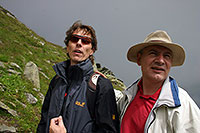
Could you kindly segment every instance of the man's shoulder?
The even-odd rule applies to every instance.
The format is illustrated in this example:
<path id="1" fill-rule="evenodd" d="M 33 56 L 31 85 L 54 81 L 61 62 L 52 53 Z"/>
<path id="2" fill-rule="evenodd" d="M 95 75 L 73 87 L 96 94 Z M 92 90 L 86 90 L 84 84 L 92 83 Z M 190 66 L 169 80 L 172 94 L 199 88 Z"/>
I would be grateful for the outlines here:
<path id="1" fill-rule="evenodd" d="M 192 99 L 186 90 L 180 87 L 179 88 L 179 96 L 182 103 L 183 103 L 183 101 L 187 102 L 190 101 L 194 101 Z"/>

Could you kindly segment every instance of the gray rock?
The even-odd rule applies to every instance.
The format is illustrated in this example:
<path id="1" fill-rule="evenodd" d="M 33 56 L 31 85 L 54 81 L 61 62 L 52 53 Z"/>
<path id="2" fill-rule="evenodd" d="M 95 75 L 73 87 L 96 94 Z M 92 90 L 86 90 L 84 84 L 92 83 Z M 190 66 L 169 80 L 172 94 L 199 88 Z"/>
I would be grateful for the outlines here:
<path id="1" fill-rule="evenodd" d="M 35 87 L 40 88 L 39 72 L 38 68 L 36 64 L 30 61 L 31 62 L 29 62 L 25 65 L 24 74 L 26 78 L 32 82 Z"/>
<path id="2" fill-rule="evenodd" d="M 43 45 L 41 46 L 45 45 L 45 42 L 40 41 L 39 44 Z"/>
<path id="3" fill-rule="evenodd" d="M 36 99 L 32 94 L 28 93 L 25 93 L 26 97 L 27 97 L 27 101 L 31 104 L 33 104 L 37 103 L 38 99 L 37 101 L 37 97 Z"/>
<path id="4" fill-rule="evenodd" d="M 39 71 L 45 78 L 49 80 L 50 79 L 47 75 L 46 77 L 46 74 L 40 71 Z"/>
<path id="5" fill-rule="evenodd" d="M 40 99 L 42 101 L 42 105 L 43 103 L 45 98 L 43 94 L 41 93 L 37 94 L 39 95 Z"/>
<path id="6" fill-rule="evenodd" d="M 16 106 L 13 102 L 9 101 L 8 101 L 13 107 L 17 107 Z"/>
<path id="7" fill-rule="evenodd" d="M 17 98 L 16 101 L 25 108 L 27 107 L 24 103 L 20 102 Z"/>
<path id="8" fill-rule="evenodd" d="M 48 63 L 51 64 L 51 61 L 49 60 L 44 60 Z"/>
<path id="9" fill-rule="evenodd" d="M 14 40 L 15 43 L 19 44 L 19 41 L 18 40 Z"/>
<path id="10" fill-rule="evenodd" d="M 17 74 L 17 75 L 21 75 L 21 72 L 18 72 L 12 69 L 10 69 L 6 70 L 10 73 Z"/>
<path id="11" fill-rule="evenodd" d="M 34 91 L 39 92 L 40 90 L 41 89 L 33 88 Z"/>
<path id="12" fill-rule="evenodd" d="M 10 65 L 17 68 L 22 71 L 21 67 L 17 64 L 13 62 L 11 62 Z"/>
<path id="13" fill-rule="evenodd" d="M 2 91 L 5 91 L 3 90 L 7 88 L 1 83 L 0 84 L 0 91 L 4 92 Z"/>
<path id="14" fill-rule="evenodd" d="M 31 51 L 27 52 L 31 55 L 33 55 L 33 53 Z"/>
<path id="15" fill-rule="evenodd" d="M 0 67 L 6 68 L 5 67 L 4 63 L 0 61 Z"/>
<path id="16" fill-rule="evenodd" d="M 18 116 L 16 111 L 11 109 L 6 105 L 2 102 L 0 100 L 0 108 L 1 108 L 8 111 L 8 113 L 9 113 L 14 116 Z"/>
<path id="17" fill-rule="evenodd" d="M 15 16 L 11 14 L 8 12 L 7 15 L 8 16 L 14 19 L 15 19 Z"/>
<path id="18" fill-rule="evenodd" d="M 53 51 L 54 54 L 60 55 L 60 53 L 56 51 Z"/>
<path id="19" fill-rule="evenodd" d="M 4 90 L 0 85 L 0 91 L 3 92 L 4 92 Z"/>
<path id="20" fill-rule="evenodd" d="M 0 125 L 0 132 L 4 132 L 7 133 L 5 132 L 11 133 L 9 132 L 13 133 L 16 133 L 16 128 L 11 126 L 11 127 L 8 126 L 4 124 L 2 125 Z"/>

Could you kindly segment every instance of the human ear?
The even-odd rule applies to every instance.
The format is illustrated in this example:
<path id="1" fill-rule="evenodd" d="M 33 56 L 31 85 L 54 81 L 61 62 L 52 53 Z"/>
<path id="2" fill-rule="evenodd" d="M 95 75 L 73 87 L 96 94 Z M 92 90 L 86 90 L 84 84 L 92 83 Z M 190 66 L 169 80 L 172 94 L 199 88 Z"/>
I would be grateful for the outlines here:
<path id="1" fill-rule="evenodd" d="M 138 53 L 137 56 L 137 63 L 140 67 L 141 65 L 141 53 Z"/>
<path id="2" fill-rule="evenodd" d="M 94 51 L 93 47 L 92 50 L 91 49 L 90 55 L 93 55 Z"/>

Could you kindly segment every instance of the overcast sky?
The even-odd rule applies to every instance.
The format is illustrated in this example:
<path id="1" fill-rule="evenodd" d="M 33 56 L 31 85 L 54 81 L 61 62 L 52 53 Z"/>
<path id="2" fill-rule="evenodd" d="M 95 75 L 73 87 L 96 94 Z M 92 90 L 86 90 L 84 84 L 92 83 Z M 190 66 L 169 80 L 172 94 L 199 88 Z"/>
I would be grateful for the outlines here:
<path id="1" fill-rule="evenodd" d="M 48 41 L 59 45 L 64 46 L 63 39 L 64 41 L 66 30 L 77 20 L 82 20 L 83 24 L 92 25 L 96 31 L 98 42 L 98 50 L 95 54 L 96 62 L 100 62 L 104 66 L 113 71 L 117 78 L 123 80 L 126 86 L 132 84 L 135 80 L 141 76 L 140 69 L 136 64 L 128 61 L 126 57 L 127 52 L 130 47 L 135 44 L 143 41 L 148 34 L 159 29 L 167 31 L 174 42 L 181 44 L 185 48 L 186 54 L 186 59 L 184 65 L 180 67 L 176 67 L 172 68 L 170 75 L 174 77 L 179 84 L 187 90 L 200 106 L 199 94 L 200 94 L 199 86 L 200 88 L 200 60 L 199 56 L 200 28 L 200 0 L 0 0 L 0 5 L 2 6 L 11 12 L 23 23 L 38 34 L 43 37 Z"/>

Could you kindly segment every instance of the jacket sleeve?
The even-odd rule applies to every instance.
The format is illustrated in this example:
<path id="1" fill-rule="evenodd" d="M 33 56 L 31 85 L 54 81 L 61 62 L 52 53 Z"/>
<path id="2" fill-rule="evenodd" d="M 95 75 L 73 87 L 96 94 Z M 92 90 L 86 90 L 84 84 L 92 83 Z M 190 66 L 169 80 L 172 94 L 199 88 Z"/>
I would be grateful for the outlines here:
<path id="1" fill-rule="evenodd" d="M 114 90 L 112 85 L 110 81 L 109 80 L 102 77 L 98 79 L 97 89 L 98 93 L 96 103 L 95 110 L 95 114 L 96 132 L 99 133 L 118 133 L 119 131 L 119 117 L 117 112 L 117 108 L 115 96 Z"/>
<path id="2" fill-rule="evenodd" d="M 48 121 L 48 114 L 50 102 L 51 95 L 51 91 L 52 89 L 53 83 L 55 79 L 54 80 L 55 76 L 51 81 L 47 92 L 45 96 L 45 99 L 42 106 L 41 115 L 41 119 L 38 125 L 37 129 L 37 133 L 43 133 L 47 132 L 46 129 L 49 122 Z"/>

